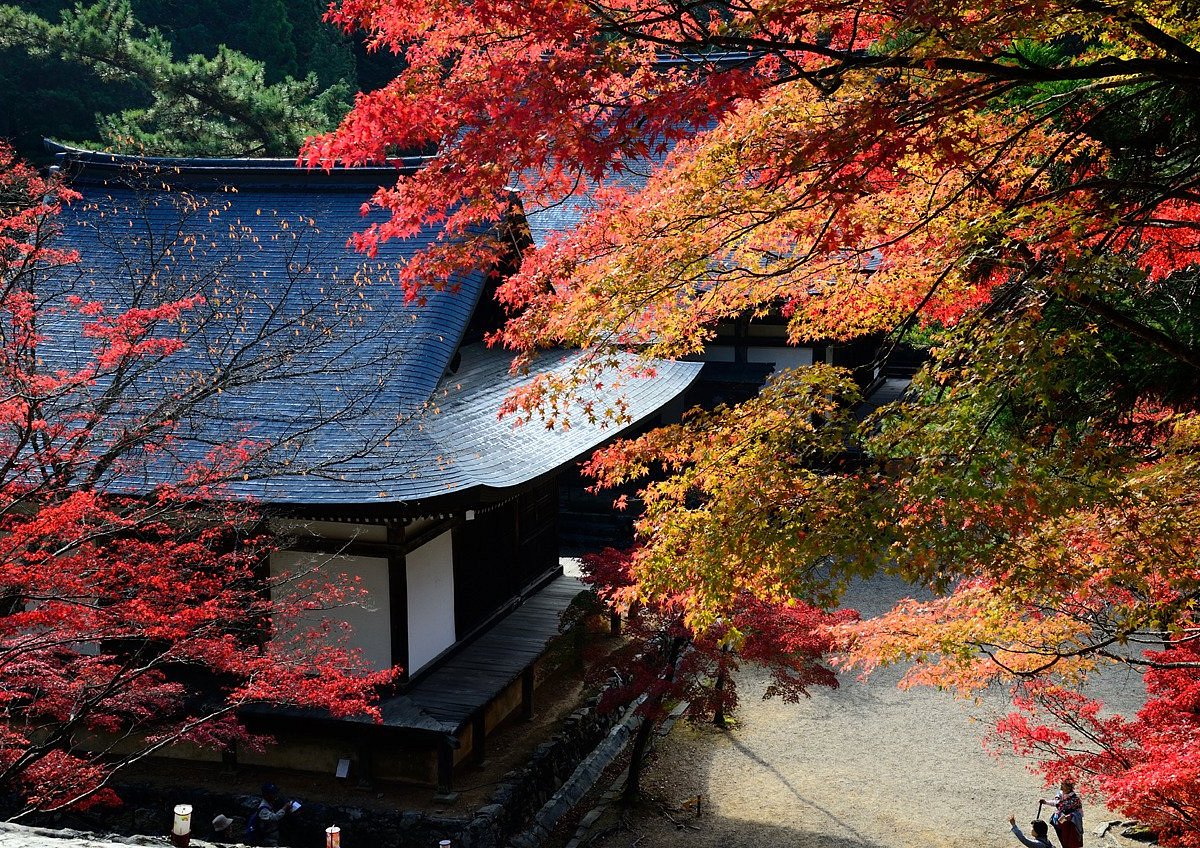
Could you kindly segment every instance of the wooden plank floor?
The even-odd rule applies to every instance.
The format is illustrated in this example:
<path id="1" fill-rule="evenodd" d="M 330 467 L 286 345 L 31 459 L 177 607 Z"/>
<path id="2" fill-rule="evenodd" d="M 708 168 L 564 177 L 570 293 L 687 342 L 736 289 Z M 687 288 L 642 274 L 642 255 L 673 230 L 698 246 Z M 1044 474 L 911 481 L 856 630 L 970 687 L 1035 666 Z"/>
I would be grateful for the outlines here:
<path id="1" fill-rule="evenodd" d="M 465 648 L 406 692 L 405 697 L 429 716 L 446 725 L 462 726 L 476 712 L 491 702 L 544 652 L 550 640 L 558 635 L 561 614 L 585 587 L 574 577 L 560 576 L 502 620 L 492 629 Z"/>

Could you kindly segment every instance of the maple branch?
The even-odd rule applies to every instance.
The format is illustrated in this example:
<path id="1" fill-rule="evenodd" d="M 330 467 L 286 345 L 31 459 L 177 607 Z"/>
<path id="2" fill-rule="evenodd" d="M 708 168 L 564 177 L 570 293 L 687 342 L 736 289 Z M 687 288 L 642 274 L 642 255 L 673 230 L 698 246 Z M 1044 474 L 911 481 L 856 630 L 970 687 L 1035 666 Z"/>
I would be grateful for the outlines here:
<path id="1" fill-rule="evenodd" d="M 1125 664 L 1142 668 L 1163 670 L 1178 669 L 1200 669 L 1200 661 L 1186 662 L 1166 662 L 1135 657 L 1103 651 L 1097 651 L 1099 655 Z"/>
<path id="2" fill-rule="evenodd" d="M 1120 643 L 1126 634 L 1113 634 L 1105 638 L 1071 650 L 1064 650 L 1060 647 L 1027 645 L 1022 650 L 1012 645 L 1000 645 L 972 640 L 970 643 L 1004 671 L 1018 678 L 1037 678 L 1064 660 L 1083 657 L 1102 652 L 1105 647 Z M 1043 656 L 1048 658 L 1043 664 L 1027 669 L 1017 669 L 1003 662 L 997 655 L 998 651 L 1024 656 Z"/>
<path id="3" fill-rule="evenodd" d="M 80 700 L 72 714 L 67 720 L 52 725 L 37 744 L 26 747 L 0 771 L 0 785 L 10 781 L 13 775 L 19 774 L 60 746 L 63 741 L 69 739 L 80 725 L 93 717 L 94 712 L 98 706 L 118 691 L 122 691 L 139 678 L 146 676 L 156 670 L 158 664 L 153 657 L 150 662 L 135 668 L 134 661 L 142 658 L 139 652 L 132 652 L 118 669 L 100 686 L 91 687 L 93 694 Z"/>
<path id="4" fill-rule="evenodd" d="M 1107 17 L 1113 17 L 1125 23 L 1135 32 L 1143 37 L 1146 41 L 1168 53 L 1175 55 L 1188 64 L 1200 64 L 1200 52 L 1154 25 L 1131 8 L 1126 6 L 1117 6 L 1091 0 L 1083 0 L 1076 4 L 1079 9 L 1089 12 L 1096 12 Z"/>
<path id="5" fill-rule="evenodd" d="M 611 8 L 591 1 L 586 6 L 612 31 L 632 40 L 649 43 L 687 55 L 703 55 L 714 48 L 749 54 L 746 61 L 752 61 L 755 53 L 768 54 L 800 53 L 830 59 L 831 64 L 813 71 L 797 72 L 826 92 L 830 90 L 830 82 L 848 71 L 877 69 L 943 71 L 969 74 L 997 80 L 1040 82 L 1095 80 L 1143 75 L 1182 82 L 1200 79 L 1200 54 L 1140 19 L 1139 33 L 1155 44 L 1181 56 L 1181 61 L 1140 57 L 1132 58 L 1105 57 L 1088 63 L 1055 68 L 1025 64 L 1014 65 L 980 59 L 950 56 L 869 55 L 862 51 L 837 49 L 820 43 L 796 39 L 771 39 L 750 35 L 706 34 L 700 37 L 674 39 L 648 31 L 655 20 L 631 17 L 626 19 L 615 17 Z"/>
<path id="6" fill-rule="evenodd" d="M 1191 368 L 1200 370 L 1200 352 L 1159 330 L 1132 317 L 1100 299 L 1083 292 L 1063 289 L 1056 292 L 1064 300 L 1106 320 L 1136 337 L 1155 346 Z"/>
<path id="7" fill-rule="evenodd" d="M 28 804 L 24 809 L 6 820 L 16 822 L 34 813 L 45 812 L 53 812 L 69 808 L 91 797 L 101 790 L 109 786 L 118 772 L 156 753 L 165 747 L 184 738 L 191 732 L 224 716 L 232 713 L 243 704 L 230 703 L 190 720 L 170 733 L 164 734 L 154 742 L 146 744 L 138 751 L 125 757 L 119 762 L 111 763 L 99 781 L 89 788 L 65 799 L 58 803 L 41 808 Z"/>

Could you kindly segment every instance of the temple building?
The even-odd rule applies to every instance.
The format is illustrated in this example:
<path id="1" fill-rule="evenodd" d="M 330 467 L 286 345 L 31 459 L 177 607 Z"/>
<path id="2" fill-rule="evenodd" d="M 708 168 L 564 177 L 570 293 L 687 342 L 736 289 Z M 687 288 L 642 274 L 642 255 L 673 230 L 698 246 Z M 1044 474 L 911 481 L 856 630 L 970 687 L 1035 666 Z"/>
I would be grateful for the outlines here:
<path id="1" fill-rule="evenodd" d="M 184 349 L 157 359 L 138 380 L 142 404 L 170 403 L 172 388 L 220 377 L 220 388 L 189 409 L 168 456 L 114 472 L 109 485 L 135 489 L 170 480 L 185 464 L 234 441 L 246 447 L 247 467 L 227 485 L 232 495 L 253 500 L 288 541 L 268 565 L 272 573 L 320 570 L 336 580 L 346 575 L 366 591 L 365 602 L 321 613 L 352 625 L 350 640 L 376 668 L 402 667 L 402 684 L 382 705 L 382 724 L 267 709 L 246 719 L 269 730 L 281 743 L 265 752 L 225 752 L 240 761 L 333 773 L 348 762 L 360 777 L 428 782 L 450 793 L 456 763 L 484 756 L 486 735 L 511 715 L 532 709 L 539 657 L 558 628 L 558 614 L 581 589 L 559 566 L 558 512 L 560 477 L 599 445 L 680 410 L 683 395 L 700 371 L 700 363 L 660 362 L 652 376 L 633 376 L 611 366 L 568 410 L 569 428 L 498 417 L 501 402 L 539 370 L 565 373 L 589 354 L 582 350 L 547 351 L 529 373 L 512 371 L 510 354 L 482 344 L 502 318 L 491 295 L 517 257 L 523 230 L 513 227 L 513 257 L 437 286 L 405 292 L 396 272 L 422 247 L 448 244 L 435 224 L 409 239 L 388 241 L 369 257 L 347 245 L 374 218 L 362 216 L 363 203 L 378 187 L 395 183 L 396 167 L 309 171 L 282 160 L 155 159 L 111 155 L 58 147 L 58 169 L 80 197 L 63 212 L 61 245 L 77 250 L 81 259 L 60 293 L 119 310 L 190 298 L 191 307 L 178 320 Z M 589 414 L 621 403 L 624 413 L 615 420 Z M 71 361 L 73 350 L 50 351 L 63 364 Z"/>

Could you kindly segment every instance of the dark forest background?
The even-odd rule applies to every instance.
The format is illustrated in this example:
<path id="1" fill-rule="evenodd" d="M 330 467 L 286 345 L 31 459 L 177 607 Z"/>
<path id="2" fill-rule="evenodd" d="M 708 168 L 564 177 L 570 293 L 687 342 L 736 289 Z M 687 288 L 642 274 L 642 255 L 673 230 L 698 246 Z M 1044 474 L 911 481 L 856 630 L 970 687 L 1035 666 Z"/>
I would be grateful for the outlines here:
<path id="1" fill-rule="evenodd" d="M 151 153 L 225 155 L 290 155 L 295 138 L 307 132 L 331 128 L 349 106 L 354 92 L 375 89 L 394 76 L 399 61 L 390 54 L 368 54 L 357 41 L 322 20 L 326 0 L 108 0 L 84 6 L 58 0 L 25 0 L 17 5 L 0 6 L 0 139 L 8 140 L 25 159 L 46 162 L 42 138 L 95 147 Z M 203 129 L 187 130 L 181 117 L 198 111 L 194 96 L 163 105 L 172 96 L 166 79 L 220 92 L 216 99 L 200 94 L 212 122 L 237 121 L 247 108 L 266 109 L 273 120 L 287 121 L 288 109 L 296 111 L 296 129 L 276 144 Z M 255 72 L 260 72 L 266 85 L 255 85 Z"/>

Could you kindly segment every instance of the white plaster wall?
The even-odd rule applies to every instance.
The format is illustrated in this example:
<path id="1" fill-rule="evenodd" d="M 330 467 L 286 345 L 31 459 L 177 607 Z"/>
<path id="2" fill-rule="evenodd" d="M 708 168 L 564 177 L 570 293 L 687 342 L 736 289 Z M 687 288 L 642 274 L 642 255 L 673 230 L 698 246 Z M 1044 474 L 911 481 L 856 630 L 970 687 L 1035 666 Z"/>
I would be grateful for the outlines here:
<path id="1" fill-rule="evenodd" d="M 750 347 L 748 351 L 747 358 L 749 362 L 758 363 L 774 363 L 776 369 L 793 368 L 813 365 L 813 349 L 806 347 Z"/>
<path id="2" fill-rule="evenodd" d="M 377 670 L 389 669 L 393 663 L 391 653 L 391 618 L 389 604 L 389 576 L 387 558 L 358 557 L 294 551 L 281 551 L 272 555 L 270 566 L 272 577 L 288 572 L 292 574 L 306 574 L 316 570 L 314 577 L 336 584 L 346 579 L 359 578 L 358 586 L 366 594 L 353 598 L 353 604 L 327 610 L 314 611 L 308 620 L 311 624 L 322 619 L 350 624 L 351 629 L 348 644 L 362 651 L 364 658 Z M 272 588 L 273 599 L 290 590 L 290 586 Z M 334 627 L 330 639 L 336 639 L 341 629 Z"/>
<path id="3" fill-rule="evenodd" d="M 747 361 L 753 363 L 772 363 L 778 368 L 792 368 L 813 365 L 813 350 L 809 347 L 773 346 L 769 347 L 747 347 Z M 736 361 L 734 347 L 721 345 L 706 349 L 699 357 L 699 361 L 728 362 Z"/>
<path id="4" fill-rule="evenodd" d="M 407 669 L 410 675 L 455 642 L 454 586 L 452 532 L 447 531 L 406 556 L 408 607 L 409 664 Z"/>

